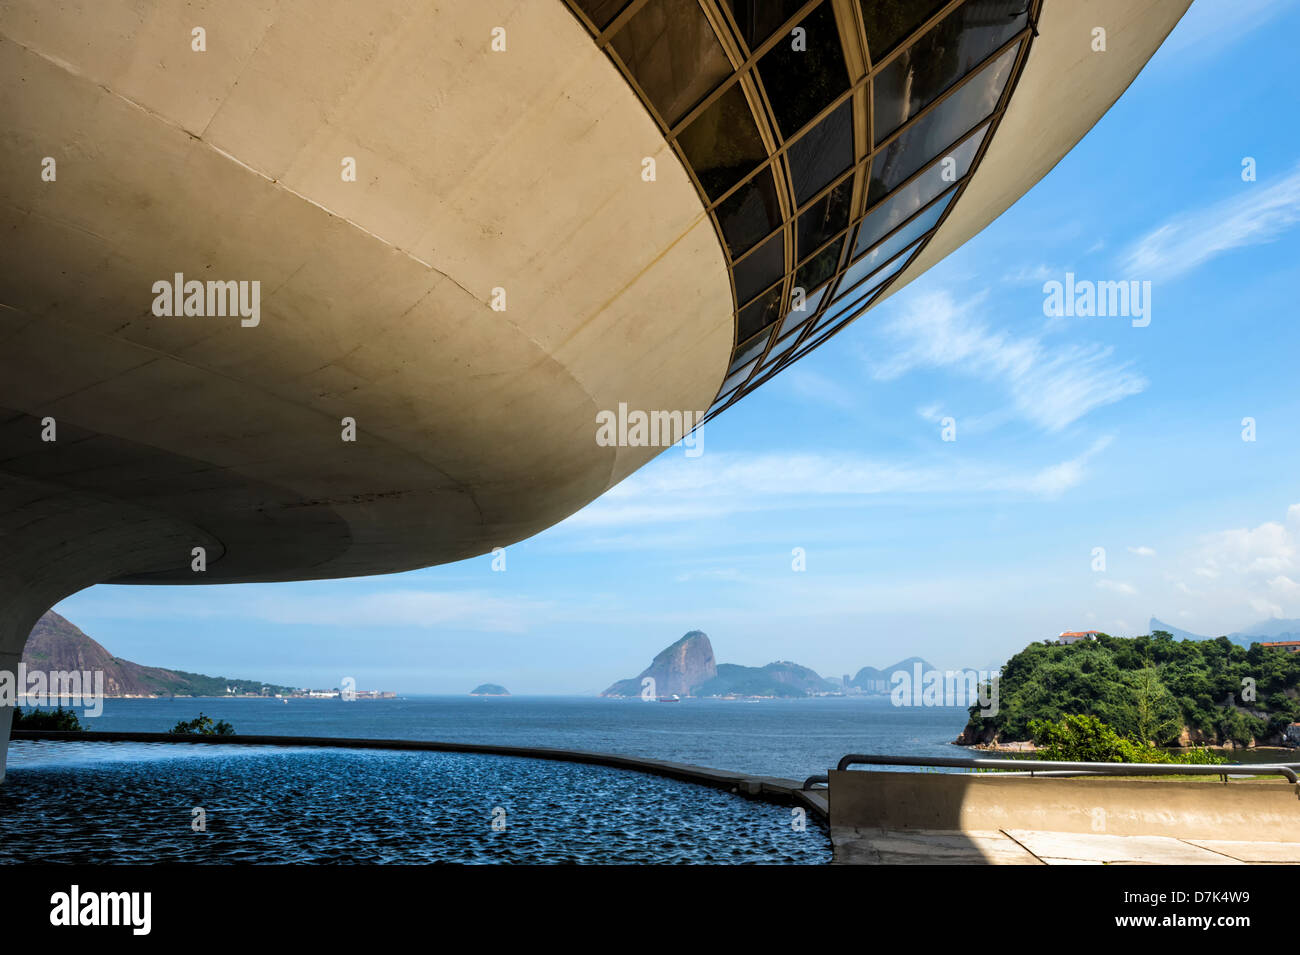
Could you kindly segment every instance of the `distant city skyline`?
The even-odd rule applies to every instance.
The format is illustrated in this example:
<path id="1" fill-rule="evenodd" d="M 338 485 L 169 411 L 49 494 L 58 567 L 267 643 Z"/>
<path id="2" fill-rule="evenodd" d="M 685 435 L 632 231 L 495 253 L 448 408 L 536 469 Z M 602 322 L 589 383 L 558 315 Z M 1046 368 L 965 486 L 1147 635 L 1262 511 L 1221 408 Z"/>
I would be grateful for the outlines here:
<path id="1" fill-rule="evenodd" d="M 1217 636 L 1271 617 L 1300 617 L 1300 395 L 1294 387 L 1300 330 L 1287 309 L 1300 279 L 1300 129 L 1281 121 L 1298 102 L 1289 41 L 1300 29 L 1298 6 L 1260 0 L 1249 4 L 1196 4 L 1118 103 L 1043 181 L 979 235 L 821 349 L 703 428 L 698 456 L 673 447 L 587 508 L 504 553 L 504 570 L 494 570 L 494 555 L 390 577 L 266 585 L 171 588 L 94 587 L 54 608 L 116 654 L 144 664 L 308 686 L 333 686 L 349 675 L 363 688 L 458 694 L 488 680 L 518 693 L 595 693 L 691 629 L 708 632 L 720 659 L 753 666 L 788 658 L 832 677 L 917 654 L 940 666 L 984 666 L 1067 629 L 1143 634 L 1152 615 L 1188 631 Z M 1150 282 L 1140 319 L 1047 314 L 1049 287 L 1068 276 L 1091 282 Z"/>

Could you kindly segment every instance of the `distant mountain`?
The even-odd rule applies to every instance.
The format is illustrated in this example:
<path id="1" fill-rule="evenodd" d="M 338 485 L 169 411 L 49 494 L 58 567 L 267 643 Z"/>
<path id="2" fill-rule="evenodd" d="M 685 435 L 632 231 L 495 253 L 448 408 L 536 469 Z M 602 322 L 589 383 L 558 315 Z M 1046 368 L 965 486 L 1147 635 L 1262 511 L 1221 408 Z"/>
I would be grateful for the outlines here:
<path id="1" fill-rule="evenodd" d="M 1174 637 L 1181 640 L 1187 640 L 1200 641 L 1214 638 L 1191 633 L 1163 622 L 1152 616 L 1149 622 L 1149 634 L 1161 630 L 1169 633 Z"/>
<path id="2" fill-rule="evenodd" d="M 636 697 L 642 694 L 642 679 L 652 677 L 655 681 L 654 693 L 659 696 L 678 695 L 684 697 L 802 697 L 838 690 L 839 684 L 826 680 L 810 669 L 789 661 L 777 661 L 762 667 L 751 667 L 733 664 L 717 664 L 709 638 L 702 631 L 691 631 L 656 656 L 650 666 L 635 678 L 618 681 L 600 695 L 607 697 Z"/>
<path id="3" fill-rule="evenodd" d="M 479 685 L 470 692 L 470 696 L 510 696 L 509 691 L 501 685 L 489 683 L 485 683 Z"/>
<path id="4" fill-rule="evenodd" d="M 224 696 L 233 693 L 259 693 L 265 686 L 269 692 L 285 694 L 295 692 L 295 688 L 270 685 L 259 681 L 239 680 L 145 666 L 113 656 L 105 648 L 59 614 L 49 611 L 40 619 L 30 634 L 21 659 L 29 670 L 52 671 L 102 671 L 104 675 L 103 693 L 109 697 L 132 696 Z"/>
<path id="5" fill-rule="evenodd" d="M 889 692 L 891 675 L 896 671 L 902 670 L 910 676 L 916 663 L 920 663 L 923 672 L 937 668 L 922 658 L 913 655 L 893 665 L 882 669 L 868 666 L 860 669 L 850 682 L 850 686 L 865 692 Z"/>
<path id="6" fill-rule="evenodd" d="M 777 661 L 762 667 L 749 667 L 732 664 L 719 664 L 714 678 L 694 688 L 693 695 L 703 697 L 743 696 L 748 697 L 804 697 L 820 693 L 832 692 L 841 689 L 839 683 L 824 679 L 811 669 L 788 661 Z"/>
<path id="7" fill-rule="evenodd" d="M 1295 640 L 1300 639 L 1300 619 L 1275 618 L 1260 622 L 1249 627 L 1244 630 L 1226 634 L 1229 640 L 1236 644 L 1247 648 L 1255 642 Z M 1164 623 L 1153 617 L 1149 621 L 1150 632 L 1162 629 L 1180 640 L 1206 640 L 1215 638 L 1191 633 Z"/>
<path id="8" fill-rule="evenodd" d="M 1300 619 L 1275 618 L 1260 622 L 1238 633 L 1229 634 L 1230 639 L 1249 635 L 1260 641 L 1280 641 L 1300 639 Z"/>
<path id="9" fill-rule="evenodd" d="M 676 694 L 684 697 L 692 695 L 692 689 L 717 677 L 717 668 L 713 651 L 708 635 L 694 629 L 655 656 L 651 664 L 636 677 L 616 682 L 600 695 L 606 697 L 636 697 L 642 694 L 642 680 L 648 677 L 655 679 L 654 694 L 666 696 Z"/>

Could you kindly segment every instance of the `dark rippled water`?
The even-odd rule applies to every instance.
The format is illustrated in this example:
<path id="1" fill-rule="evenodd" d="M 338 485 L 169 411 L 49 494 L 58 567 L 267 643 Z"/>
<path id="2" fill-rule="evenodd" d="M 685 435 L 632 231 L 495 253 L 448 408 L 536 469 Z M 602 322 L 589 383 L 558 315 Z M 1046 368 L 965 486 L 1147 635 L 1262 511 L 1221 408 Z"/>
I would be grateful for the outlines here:
<path id="1" fill-rule="evenodd" d="M 136 744 L 46 743 L 13 743 L 10 773 L 0 789 L 0 862 L 154 863 L 825 863 L 831 858 L 828 834 L 810 818 L 803 832 L 794 829 L 790 808 L 747 800 L 724 792 L 629 771 L 536 760 L 463 754 Z M 206 832 L 191 828 L 194 807 L 206 810 Z M 504 819 L 505 830 L 493 830 L 493 818 Z"/>

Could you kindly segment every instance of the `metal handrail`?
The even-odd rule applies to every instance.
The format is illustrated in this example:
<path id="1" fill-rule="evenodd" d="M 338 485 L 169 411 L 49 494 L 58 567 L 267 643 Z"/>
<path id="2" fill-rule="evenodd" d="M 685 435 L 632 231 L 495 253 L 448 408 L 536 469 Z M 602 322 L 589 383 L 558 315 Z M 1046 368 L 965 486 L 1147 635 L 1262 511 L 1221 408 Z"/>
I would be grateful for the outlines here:
<path id="1" fill-rule="evenodd" d="M 979 759 L 960 757 L 912 757 L 871 754 L 851 754 L 843 757 L 836 766 L 840 772 L 853 765 L 927 766 L 976 769 L 1008 769 L 1026 775 L 1102 775 L 1125 776 L 1196 775 L 1218 776 L 1281 775 L 1293 784 L 1300 783 L 1297 773 L 1300 764 L 1223 764 L 1219 765 L 1142 763 L 1108 763 L 1005 759 Z"/>
<path id="2" fill-rule="evenodd" d="M 801 787 L 801 791 L 807 791 L 812 789 L 814 785 L 819 783 L 829 785 L 829 778 L 827 774 L 811 775 L 805 780 Z"/>

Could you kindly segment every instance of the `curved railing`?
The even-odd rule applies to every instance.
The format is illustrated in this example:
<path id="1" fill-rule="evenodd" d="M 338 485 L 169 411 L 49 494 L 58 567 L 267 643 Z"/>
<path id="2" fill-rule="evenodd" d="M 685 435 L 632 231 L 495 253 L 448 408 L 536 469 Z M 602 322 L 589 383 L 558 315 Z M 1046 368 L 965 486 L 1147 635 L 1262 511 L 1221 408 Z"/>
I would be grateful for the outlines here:
<path id="1" fill-rule="evenodd" d="M 1198 775 L 1227 777 L 1236 776 L 1280 775 L 1293 784 L 1300 783 L 1300 763 L 1202 765 L 1198 764 L 1131 763 L 1109 763 L 991 758 L 893 756 L 877 754 L 849 754 L 839 760 L 836 769 L 843 772 L 853 765 L 882 765 L 1004 770 L 1003 775 L 1061 777 L 1082 776 L 1145 776 Z M 802 788 L 808 790 L 818 783 L 829 784 L 827 775 L 813 775 L 804 780 Z"/>

